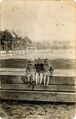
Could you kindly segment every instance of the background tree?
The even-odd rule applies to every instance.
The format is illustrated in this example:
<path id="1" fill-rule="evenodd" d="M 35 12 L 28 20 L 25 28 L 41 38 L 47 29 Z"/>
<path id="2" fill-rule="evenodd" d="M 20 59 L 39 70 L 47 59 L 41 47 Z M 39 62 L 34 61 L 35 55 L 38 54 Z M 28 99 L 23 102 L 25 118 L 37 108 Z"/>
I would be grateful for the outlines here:
<path id="1" fill-rule="evenodd" d="M 10 51 L 12 48 L 13 37 L 11 33 L 12 32 L 7 31 L 9 30 L 3 30 L 5 31 L 0 31 L 0 41 L 1 47 L 4 51 L 5 49 L 7 53 L 9 49 Z"/>
<path id="2" fill-rule="evenodd" d="M 7 52 L 10 50 L 21 50 L 26 49 L 26 47 L 32 44 L 32 42 L 28 37 L 28 36 L 25 37 L 19 36 L 16 32 L 12 31 L 14 32 L 10 32 L 7 30 L 3 30 L 5 31 L 0 31 L 0 43 L 1 47 L 0 45 L 1 48 L 0 49 L 5 50 Z"/>
<path id="3" fill-rule="evenodd" d="M 33 43 L 32 42 L 29 38 L 28 36 L 23 37 L 18 35 L 17 33 L 13 31 L 12 34 L 13 32 L 14 38 L 14 43 L 16 44 L 15 47 L 21 49 L 19 50 L 23 49 L 21 50 L 25 49 L 27 49 L 25 48 L 29 46 Z"/>

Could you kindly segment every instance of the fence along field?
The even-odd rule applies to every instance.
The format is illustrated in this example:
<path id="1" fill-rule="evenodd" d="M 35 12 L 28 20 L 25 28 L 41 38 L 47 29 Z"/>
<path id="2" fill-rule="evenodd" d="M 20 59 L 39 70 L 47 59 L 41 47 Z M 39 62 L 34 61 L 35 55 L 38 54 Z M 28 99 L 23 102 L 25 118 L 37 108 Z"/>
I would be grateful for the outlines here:
<path id="1" fill-rule="evenodd" d="M 43 87 L 43 85 L 35 85 L 33 89 L 32 88 L 32 84 L 30 87 L 27 85 L 27 81 L 25 79 L 25 66 L 28 54 L 29 55 L 30 55 L 29 53 L 26 55 L 19 56 L 20 53 L 17 52 L 17 55 L 16 53 L 11 55 L 9 54 L 6 56 L 3 55 L 0 61 L 0 74 L 1 82 L 0 95 L 1 99 L 10 99 L 15 100 L 13 99 L 20 100 L 25 100 L 42 101 L 47 101 L 64 102 L 75 102 L 75 65 L 74 54 L 66 52 L 65 52 L 63 56 L 63 54 L 59 52 L 59 56 L 58 54 L 57 56 L 55 50 L 54 52 L 50 52 L 50 59 L 52 59 L 52 64 L 53 62 L 54 68 L 54 73 L 52 78 L 50 78 L 50 83 L 48 87 Z M 32 53 L 31 52 L 31 57 L 34 56 L 36 56 Z M 47 54 L 46 52 L 47 56 L 49 56 L 48 53 Z M 43 52 L 43 55 L 46 56 Z M 37 57 L 34 58 L 37 58 L 38 56 L 37 54 Z M 41 56 L 40 54 L 38 55 Z M 44 58 L 43 56 L 42 58 Z M 52 55 L 52 58 L 51 57 Z M 6 57 L 8 58 L 5 58 Z"/>
<path id="2" fill-rule="evenodd" d="M 43 58 L 58 59 L 72 59 L 70 58 L 75 59 L 75 49 L 74 48 L 72 49 L 56 49 L 58 50 L 52 49 L 47 49 L 43 50 L 45 49 L 41 50 L 43 49 L 36 50 L 38 49 L 34 50 L 29 51 L 31 50 L 18 50 L 14 51 L 16 50 L 10 51 L 7 53 L 5 51 L 1 51 L 0 54 L 1 58 L 0 56 L 0 59 L 6 59 L 10 58 L 15 59 L 19 58 L 20 59 L 25 59 L 34 58 L 32 59 L 39 58 Z"/>

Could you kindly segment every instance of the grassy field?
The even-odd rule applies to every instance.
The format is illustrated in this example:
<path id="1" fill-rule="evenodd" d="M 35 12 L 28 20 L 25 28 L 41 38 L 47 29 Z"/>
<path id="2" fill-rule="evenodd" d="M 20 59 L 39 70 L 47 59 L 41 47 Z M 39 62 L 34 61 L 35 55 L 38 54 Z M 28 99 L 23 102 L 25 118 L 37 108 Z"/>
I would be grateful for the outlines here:
<path id="1" fill-rule="evenodd" d="M 73 104 L 65 104 L 49 103 L 39 103 L 41 102 L 37 103 L 39 102 L 32 103 L 28 102 L 29 103 L 25 102 L 13 101 L 6 102 L 8 101 L 0 101 L 0 106 L 3 111 L 4 111 L 3 116 L 0 111 L 0 116 L 4 117 L 2 118 L 5 119 L 73 119 L 75 115 L 75 105 Z"/>

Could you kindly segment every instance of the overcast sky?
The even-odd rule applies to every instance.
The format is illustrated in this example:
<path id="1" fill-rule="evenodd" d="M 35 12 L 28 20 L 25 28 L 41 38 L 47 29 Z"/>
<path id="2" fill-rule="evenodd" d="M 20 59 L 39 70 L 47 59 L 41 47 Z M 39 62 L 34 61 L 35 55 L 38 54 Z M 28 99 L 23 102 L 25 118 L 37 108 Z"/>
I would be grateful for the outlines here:
<path id="1" fill-rule="evenodd" d="M 75 5 L 71 0 L 67 0 L 55 1 L 54 0 L 50 1 L 42 1 L 36 0 L 38 1 L 31 0 L 33 1 L 29 0 L 25 1 L 26 0 L 4 0 L 1 5 L 0 3 L 1 12 L 1 23 L 0 27 L 3 31 L 3 29 L 8 29 L 12 31 L 13 30 L 24 36 L 27 35 L 28 35 L 29 38 L 34 41 L 49 40 L 75 40 L 76 28 L 76 12 Z"/>

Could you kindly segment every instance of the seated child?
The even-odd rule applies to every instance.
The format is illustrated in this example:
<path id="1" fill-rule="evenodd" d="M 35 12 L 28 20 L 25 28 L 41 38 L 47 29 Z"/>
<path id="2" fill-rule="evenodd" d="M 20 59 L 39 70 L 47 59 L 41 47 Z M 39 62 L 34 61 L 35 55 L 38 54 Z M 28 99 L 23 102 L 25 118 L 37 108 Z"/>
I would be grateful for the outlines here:
<path id="1" fill-rule="evenodd" d="M 43 67 L 44 63 L 43 65 L 43 59 L 41 59 L 39 58 L 37 62 L 36 64 L 35 62 L 36 74 L 36 84 L 42 84 L 43 74 Z"/>
<path id="2" fill-rule="evenodd" d="M 51 63 L 48 59 L 45 59 L 44 62 L 44 67 L 43 80 L 43 85 L 46 86 L 44 85 L 48 86 L 50 77 L 50 75 L 54 74 L 53 73 L 53 67 Z"/>
<path id="3" fill-rule="evenodd" d="M 28 84 L 29 85 L 33 83 L 31 82 L 35 82 L 35 72 L 34 61 L 32 60 L 28 60 L 26 68 L 26 72 Z"/>

